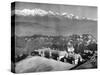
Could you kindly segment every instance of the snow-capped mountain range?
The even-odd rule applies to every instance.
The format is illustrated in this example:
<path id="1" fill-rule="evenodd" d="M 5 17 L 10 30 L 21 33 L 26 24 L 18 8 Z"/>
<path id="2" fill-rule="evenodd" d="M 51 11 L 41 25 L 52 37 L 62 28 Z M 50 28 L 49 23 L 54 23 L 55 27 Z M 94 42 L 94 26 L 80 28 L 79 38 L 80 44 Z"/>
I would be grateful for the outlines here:
<path id="1" fill-rule="evenodd" d="M 61 13 L 52 11 L 50 10 L 48 11 L 37 8 L 33 8 L 35 9 L 25 9 L 19 10 L 17 9 L 15 10 L 15 14 L 21 16 L 19 15 L 26 16 L 37 16 L 35 15 L 42 16 L 48 15 L 57 16 L 61 16 L 66 18 L 73 19 L 73 18 L 76 19 L 80 20 L 84 19 L 87 20 L 91 20 L 95 21 L 97 20 L 85 17 L 80 17 L 75 15 L 71 13 L 72 14 L 65 12 Z"/>

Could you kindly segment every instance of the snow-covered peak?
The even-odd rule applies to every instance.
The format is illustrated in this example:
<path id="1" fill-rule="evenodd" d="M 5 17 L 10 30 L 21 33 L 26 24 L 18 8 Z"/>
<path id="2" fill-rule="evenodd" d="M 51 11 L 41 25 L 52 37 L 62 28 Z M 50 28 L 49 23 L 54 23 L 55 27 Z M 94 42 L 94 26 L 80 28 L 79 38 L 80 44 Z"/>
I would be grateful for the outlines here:
<path id="1" fill-rule="evenodd" d="M 27 16 L 31 15 L 32 16 L 38 15 L 43 16 L 48 14 L 48 12 L 44 10 L 38 9 L 34 8 L 36 9 L 27 9 L 19 10 L 15 10 L 15 14 L 20 15 Z"/>
<path id="2" fill-rule="evenodd" d="M 72 18 L 76 19 L 80 19 L 78 20 L 84 19 L 88 20 L 92 20 L 94 19 L 84 17 L 80 17 L 71 13 L 63 12 L 62 13 L 51 11 L 53 10 L 49 10 L 49 11 L 37 8 L 33 8 L 35 9 L 20 9 L 22 10 L 16 9 L 15 12 L 16 15 L 29 16 L 37 16 L 35 15 L 43 16 L 47 15 L 60 16 L 67 18 L 74 19 Z"/>

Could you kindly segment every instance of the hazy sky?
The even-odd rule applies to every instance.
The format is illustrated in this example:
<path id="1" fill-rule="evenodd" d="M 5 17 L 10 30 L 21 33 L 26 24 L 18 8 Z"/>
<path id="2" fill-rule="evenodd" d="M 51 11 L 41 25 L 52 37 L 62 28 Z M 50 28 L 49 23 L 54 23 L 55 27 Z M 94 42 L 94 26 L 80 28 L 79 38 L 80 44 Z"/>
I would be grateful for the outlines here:
<path id="1" fill-rule="evenodd" d="M 69 14 L 71 14 L 71 13 L 80 17 L 85 17 L 93 19 L 97 19 L 97 7 L 93 6 L 83 6 L 69 5 L 63 5 L 59 4 L 61 5 L 55 4 L 57 5 L 53 4 L 49 4 L 37 3 L 31 3 L 21 2 L 17 2 L 16 4 L 16 8 L 14 9 L 20 9 L 18 10 L 27 9 L 31 9 L 38 8 L 49 11 L 50 9 L 52 11 L 61 13 L 66 12 Z"/>

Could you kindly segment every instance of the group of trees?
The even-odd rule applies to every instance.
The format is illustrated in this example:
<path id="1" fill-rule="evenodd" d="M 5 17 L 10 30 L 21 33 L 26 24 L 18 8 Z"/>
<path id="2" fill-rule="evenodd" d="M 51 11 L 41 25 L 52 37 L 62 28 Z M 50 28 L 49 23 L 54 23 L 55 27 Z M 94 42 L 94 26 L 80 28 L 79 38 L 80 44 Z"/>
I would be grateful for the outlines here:
<path id="1" fill-rule="evenodd" d="M 64 36 L 46 36 L 42 35 L 44 36 L 40 35 L 36 35 L 28 37 L 17 37 L 17 35 L 15 39 L 16 41 L 16 46 L 15 51 L 16 49 L 16 55 L 23 53 L 24 54 L 31 54 L 31 52 L 33 52 L 35 50 L 42 49 L 40 48 L 46 47 L 46 48 L 48 47 L 54 50 L 64 51 L 65 49 L 67 52 L 67 45 L 69 41 L 71 42 L 75 50 L 75 52 L 82 53 L 83 53 L 85 49 L 94 51 L 97 50 L 97 43 L 93 37 L 94 36 L 92 36 L 89 34 L 84 34 L 80 36 L 81 35 L 74 34 L 66 37 Z"/>

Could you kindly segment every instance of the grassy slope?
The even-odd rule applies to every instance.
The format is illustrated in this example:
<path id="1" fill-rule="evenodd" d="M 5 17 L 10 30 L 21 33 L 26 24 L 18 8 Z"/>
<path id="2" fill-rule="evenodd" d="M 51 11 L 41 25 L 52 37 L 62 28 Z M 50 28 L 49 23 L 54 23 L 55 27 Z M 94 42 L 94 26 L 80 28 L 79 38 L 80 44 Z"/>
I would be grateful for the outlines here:
<path id="1" fill-rule="evenodd" d="M 21 61 L 16 64 L 16 72 L 18 73 L 22 73 L 27 72 L 25 73 L 30 72 L 38 72 L 51 71 L 60 71 L 67 70 L 75 66 L 76 65 L 72 65 L 68 63 L 64 63 L 59 61 L 56 61 L 52 59 L 49 59 L 41 57 L 36 56 L 36 57 L 27 58 L 27 59 Z"/>

